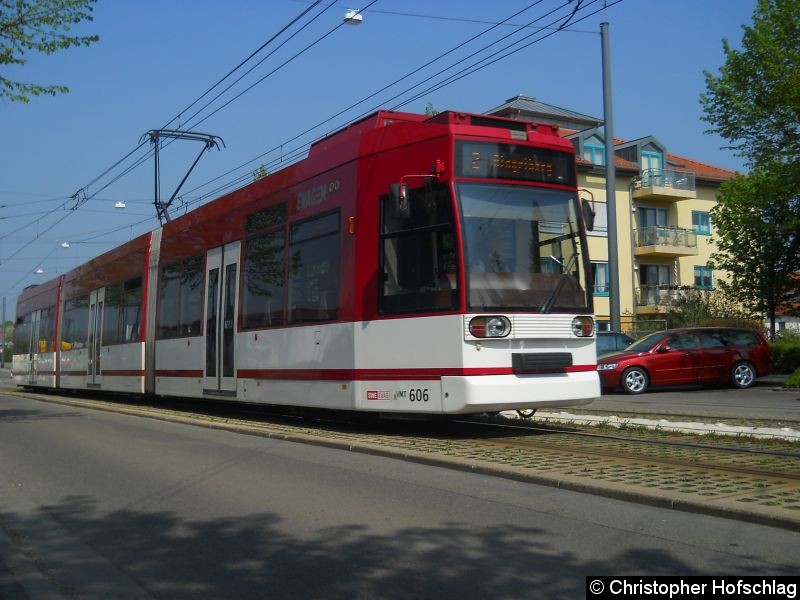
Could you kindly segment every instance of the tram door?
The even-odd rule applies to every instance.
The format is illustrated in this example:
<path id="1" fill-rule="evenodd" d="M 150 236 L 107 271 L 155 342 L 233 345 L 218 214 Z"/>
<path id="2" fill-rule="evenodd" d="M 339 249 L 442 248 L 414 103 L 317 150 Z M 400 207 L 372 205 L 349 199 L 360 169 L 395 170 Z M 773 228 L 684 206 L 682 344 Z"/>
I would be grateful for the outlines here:
<path id="1" fill-rule="evenodd" d="M 90 293 L 89 316 L 89 325 L 87 345 L 88 352 L 87 383 L 87 387 L 100 387 L 100 383 L 98 380 L 101 374 L 101 344 L 102 324 L 105 288 L 101 288 Z"/>
<path id="2" fill-rule="evenodd" d="M 236 376 L 235 336 L 238 317 L 238 285 L 240 254 L 240 242 L 237 241 L 211 250 L 207 254 L 206 275 L 204 337 L 205 343 L 204 392 L 211 394 L 236 395 Z"/>
<path id="3" fill-rule="evenodd" d="M 38 370 L 38 356 L 40 350 L 39 345 L 41 321 L 41 310 L 36 310 L 31 314 L 30 331 L 29 373 L 29 377 L 28 382 L 32 384 L 36 383 Z"/>

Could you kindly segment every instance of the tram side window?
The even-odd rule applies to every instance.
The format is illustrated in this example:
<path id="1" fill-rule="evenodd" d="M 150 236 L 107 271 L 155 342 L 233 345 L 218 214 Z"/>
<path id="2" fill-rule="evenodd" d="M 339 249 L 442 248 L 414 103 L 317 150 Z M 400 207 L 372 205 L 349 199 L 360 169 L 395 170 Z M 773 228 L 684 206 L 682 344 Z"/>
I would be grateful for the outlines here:
<path id="1" fill-rule="evenodd" d="M 140 276 L 106 287 L 103 320 L 103 329 L 102 342 L 104 346 L 115 344 L 140 341 L 140 324 L 142 289 L 142 277 Z"/>
<path id="2" fill-rule="evenodd" d="M 159 319 L 158 338 L 165 338 L 201 335 L 202 289 L 203 275 L 202 271 L 203 261 L 201 256 L 196 256 L 162 268 L 159 298 Z"/>
<path id="3" fill-rule="evenodd" d="M 446 185 L 420 187 L 411 191 L 408 200 L 409 211 L 399 211 L 393 198 L 387 195 L 382 198 L 382 285 L 380 291 L 380 312 L 389 313 L 420 312 L 455 309 L 458 304 L 456 246 L 450 195 Z"/>
<path id="4" fill-rule="evenodd" d="M 246 242 L 244 263 L 243 311 L 243 328 L 259 328 L 282 325 L 283 321 L 285 277 L 285 230 L 281 229 L 251 239 Z"/>
<path id="5" fill-rule="evenodd" d="M 289 286 L 289 323 L 297 323 L 338 319 L 339 304 L 339 265 L 340 261 L 339 236 L 339 211 L 290 225 L 289 266 L 290 271 Z"/>
<path id="6" fill-rule="evenodd" d="M 54 329 L 55 323 L 55 306 L 41 309 L 40 316 L 38 347 L 38 353 L 51 352 L 55 351 L 55 333 Z"/>
<path id="7" fill-rule="evenodd" d="M 116 344 L 120 341 L 119 336 L 119 329 L 120 313 L 122 302 L 122 283 L 106 287 L 105 292 L 105 299 L 103 313 L 103 318 L 102 345 L 107 345 Z"/>
<path id="8" fill-rule="evenodd" d="M 29 354 L 30 352 L 30 340 L 31 314 L 29 313 L 22 317 L 18 318 L 15 325 L 13 340 L 14 344 L 14 354 L 20 355 Z"/>
<path id="9" fill-rule="evenodd" d="M 141 330 L 142 294 L 142 277 L 136 277 L 124 282 L 123 289 L 122 321 L 121 326 L 120 341 L 125 342 L 134 342 L 140 340 Z"/>
<path id="10" fill-rule="evenodd" d="M 180 281 L 181 267 L 180 262 L 172 265 L 166 266 L 162 269 L 159 296 L 159 307 L 158 311 L 159 323 L 159 327 L 158 332 L 159 338 L 169 338 L 178 336 L 179 311 L 180 295 Z"/>
<path id="11" fill-rule="evenodd" d="M 64 320 L 62 328 L 62 350 L 67 350 L 81 348 L 85 347 L 88 333 L 89 313 L 89 295 L 69 300 L 65 303 Z"/>
<path id="12" fill-rule="evenodd" d="M 180 336 L 201 335 L 201 325 L 202 305 L 203 261 L 202 257 L 198 256 L 184 260 L 181 281 L 180 326 Z"/>

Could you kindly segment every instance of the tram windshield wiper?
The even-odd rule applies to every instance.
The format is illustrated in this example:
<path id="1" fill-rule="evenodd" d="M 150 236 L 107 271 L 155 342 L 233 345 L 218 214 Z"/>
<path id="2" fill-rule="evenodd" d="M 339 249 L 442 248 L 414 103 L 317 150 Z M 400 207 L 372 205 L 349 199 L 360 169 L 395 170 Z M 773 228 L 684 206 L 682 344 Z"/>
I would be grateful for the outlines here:
<path id="1" fill-rule="evenodd" d="M 545 300 L 540 306 L 539 311 L 546 314 L 551 312 L 557 300 L 567 283 L 575 281 L 575 275 L 570 272 L 577 262 L 578 252 L 576 238 L 578 234 L 573 227 L 571 221 L 567 221 L 567 225 L 569 229 L 568 233 L 540 242 L 540 246 L 545 245 L 553 245 L 552 251 L 549 258 L 553 263 L 558 264 L 561 268 L 560 276 Z M 554 244 L 562 242 L 570 240 L 572 244 L 572 252 L 569 258 L 564 262 L 562 252 L 556 253 Z M 553 254 L 560 254 L 562 258 L 561 260 Z"/>

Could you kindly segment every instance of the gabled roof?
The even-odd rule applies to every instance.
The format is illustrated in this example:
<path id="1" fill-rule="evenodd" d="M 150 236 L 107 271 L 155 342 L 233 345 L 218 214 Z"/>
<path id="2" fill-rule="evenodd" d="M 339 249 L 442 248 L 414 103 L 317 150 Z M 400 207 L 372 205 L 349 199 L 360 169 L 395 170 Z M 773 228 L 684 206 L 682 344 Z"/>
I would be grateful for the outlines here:
<path id="1" fill-rule="evenodd" d="M 559 134 L 563 137 L 571 140 L 577 137 L 586 137 L 595 133 L 603 139 L 604 135 L 601 128 L 604 123 L 601 119 L 545 103 L 523 94 L 518 94 L 501 105 L 489 110 L 486 114 L 554 124 L 559 125 Z M 666 153 L 665 157 L 668 167 L 680 171 L 693 171 L 698 179 L 717 182 L 725 181 L 735 176 L 736 172 L 704 163 L 675 154 Z M 655 137 L 650 135 L 633 140 L 614 138 L 615 162 L 616 167 L 633 171 L 640 170 L 639 164 L 618 156 L 619 151 L 639 145 L 644 146 L 652 142 L 661 148 L 667 147 Z M 592 164 L 578 156 L 578 165 L 588 166 Z"/>
<path id="2" fill-rule="evenodd" d="M 685 157 L 673 154 L 667 154 L 667 161 L 670 167 L 678 171 L 690 171 L 695 173 L 696 178 L 705 180 L 722 182 L 732 178 L 737 174 L 737 172 L 704 163 Z"/>
<path id="3" fill-rule="evenodd" d="M 649 135 L 638 139 L 627 141 L 615 139 L 615 151 L 620 150 L 634 146 L 641 146 L 643 147 L 649 144 L 653 144 L 665 150 L 666 146 L 653 136 Z"/>
<path id="4" fill-rule="evenodd" d="M 639 171 L 639 165 L 630 161 L 624 159 L 618 156 L 615 156 L 614 160 L 616 169 L 624 169 L 637 172 Z M 577 162 L 579 166 L 593 167 L 598 168 L 605 169 L 605 165 L 596 165 L 581 157 L 577 157 Z"/>
<path id="5" fill-rule="evenodd" d="M 499 106 L 489 110 L 484 114 L 503 116 L 508 116 L 525 120 L 537 120 L 547 123 L 558 124 L 565 128 L 577 130 L 601 126 L 602 119 L 548 104 L 523 94 L 518 94 Z"/>

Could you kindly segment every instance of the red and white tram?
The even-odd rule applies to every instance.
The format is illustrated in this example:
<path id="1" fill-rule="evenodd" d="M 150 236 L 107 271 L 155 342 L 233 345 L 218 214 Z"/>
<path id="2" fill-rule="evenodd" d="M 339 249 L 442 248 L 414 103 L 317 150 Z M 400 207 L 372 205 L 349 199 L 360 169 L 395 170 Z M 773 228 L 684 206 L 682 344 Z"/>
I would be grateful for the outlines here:
<path id="1" fill-rule="evenodd" d="M 306 159 L 205 205 L 44 284 L 26 288 L 17 303 L 13 371 L 18 386 L 112 391 L 388 413 L 468 413 L 582 404 L 599 395 L 584 215 L 578 200 L 574 149 L 551 126 L 452 112 L 431 116 L 381 111 L 352 124 L 313 145 Z"/>

